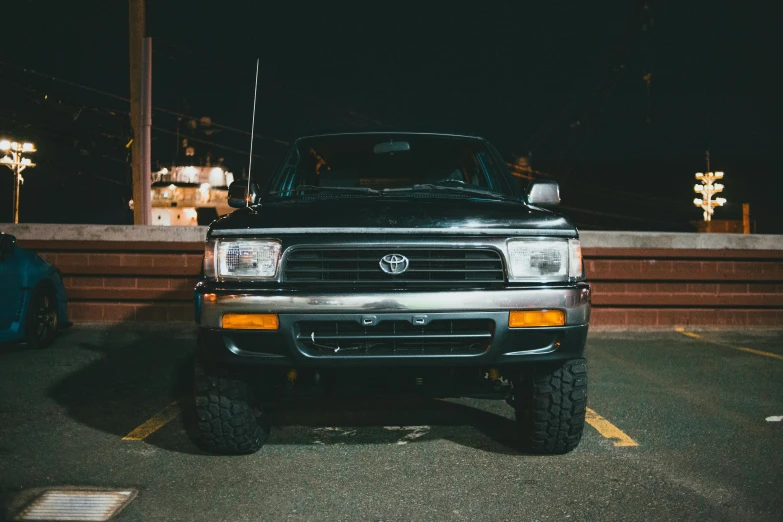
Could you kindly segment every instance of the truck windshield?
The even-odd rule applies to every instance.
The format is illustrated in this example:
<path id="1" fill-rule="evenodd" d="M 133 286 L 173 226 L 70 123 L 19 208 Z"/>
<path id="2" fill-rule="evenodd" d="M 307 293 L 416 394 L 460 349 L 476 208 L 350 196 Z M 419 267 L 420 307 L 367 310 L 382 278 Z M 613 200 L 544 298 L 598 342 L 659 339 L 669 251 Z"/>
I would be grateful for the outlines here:
<path id="1" fill-rule="evenodd" d="M 297 140 L 289 151 L 282 165 L 273 176 L 266 195 L 266 199 L 289 198 L 315 194 L 330 196 L 343 194 L 401 195 L 407 192 L 432 192 L 441 195 L 468 195 L 474 197 L 514 197 L 515 193 L 502 162 L 484 141 L 474 138 L 431 135 L 391 134 L 363 134 L 322 136 Z"/>

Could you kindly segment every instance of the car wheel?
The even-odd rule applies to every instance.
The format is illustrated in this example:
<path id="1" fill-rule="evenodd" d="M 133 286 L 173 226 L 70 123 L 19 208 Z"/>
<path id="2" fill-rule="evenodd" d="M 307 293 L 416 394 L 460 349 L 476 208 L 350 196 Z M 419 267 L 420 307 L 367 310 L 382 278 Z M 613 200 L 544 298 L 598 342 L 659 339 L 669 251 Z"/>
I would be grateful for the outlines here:
<path id="1" fill-rule="evenodd" d="M 514 384 L 514 403 L 516 411 L 516 423 L 520 442 L 526 451 L 542 454 L 562 454 L 570 452 L 578 446 L 584 429 L 587 395 L 587 377 L 586 362 L 584 358 L 579 358 L 552 365 L 535 365 L 521 372 Z"/>
<path id="2" fill-rule="evenodd" d="M 228 373 L 213 370 L 197 355 L 195 363 L 194 399 L 197 428 L 195 432 L 196 441 L 201 448 L 208 452 L 234 455 L 254 453 L 262 447 L 270 433 L 263 414 L 257 419 L 251 384 L 246 381 L 235 377 Z"/>
<path id="3" fill-rule="evenodd" d="M 26 319 L 26 339 L 29 345 L 35 348 L 44 348 L 50 345 L 53 341 L 57 333 L 58 315 L 58 305 L 55 293 L 53 289 L 46 286 L 39 286 L 34 290 L 27 308 Z"/>

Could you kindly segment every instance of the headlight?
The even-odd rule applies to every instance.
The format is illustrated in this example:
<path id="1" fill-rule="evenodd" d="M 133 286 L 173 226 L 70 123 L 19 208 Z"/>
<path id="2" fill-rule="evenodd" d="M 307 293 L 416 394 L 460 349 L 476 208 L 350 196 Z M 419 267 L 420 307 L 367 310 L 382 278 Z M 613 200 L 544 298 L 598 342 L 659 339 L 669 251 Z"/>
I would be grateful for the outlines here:
<path id="1" fill-rule="evenodd" d="M 274 279 L 277 274 L 281 251 L 281 245 L 279 241 L 269 240 L 239 239 L 235 240 L 211 240 L 206 243 L 204 263 L 204 271 L 206 277 L 228 280 L 235 279 Z"/>
<path id="2" fill-rule="evenodd" d="M 579 281 L 585 278 L 580 240 L 576 239 L 569 239 L 569 278 Z"/>
<path id="3" fill-rule="evenodd" d="M 531 239 L 510 240 L 507 244 L 508 251 L 509 277 L 510 281 L 535 281 L 546 282 L 565 281 L 569 279 L 579 280 L 583 277 L 581 251 L 579 240 L 551 239 Z"/>

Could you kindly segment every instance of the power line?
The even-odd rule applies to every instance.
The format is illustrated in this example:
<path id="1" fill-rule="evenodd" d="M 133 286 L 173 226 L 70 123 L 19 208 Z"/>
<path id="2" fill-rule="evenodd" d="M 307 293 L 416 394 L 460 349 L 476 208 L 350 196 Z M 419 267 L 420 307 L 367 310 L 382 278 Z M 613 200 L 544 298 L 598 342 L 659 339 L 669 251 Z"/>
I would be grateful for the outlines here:
<path id="1" fill-rule="evenodd" d="M 300 98 L 319 105 L 327 105 L 336 111 L 384 127 L 394 127 L 388 123 L 361 113 L 352 108 L 333 101 L 325 101 L 305 93 L 300 90 L 294 90 L 287 88 L 284 90 L 289 94 L 293 93 Z M 160 37 L 155 37 L 156 41 L 160 42 L 173 48 L 179 51 L 183 51 L 188 55 L 185 59 L 193 63 L 204 65 L 204 56 L 194 57 L 195 52 L 170 40 Z M 249 81 L 250 77 L 240 72 L 242 69 L 235 67 L 230 67 L 229 71 Z M 163 53 L 158 50 L 152 51 L 160 54 L 172 61 L 179 62 L 183 59 L 167 53 Z M 260 90 L 268 92 L 279 92 L 281 87 L 273 88 L 261 85 Z M 217 66 L 216 62 L 212 61 L 211 64 Z"/>
<path id="2" fill-rule="evenodd" d="M 166 129 L 154 126 L 151 129 L 166 134 L 178 136 L 187 140 L 220 148 L 233 152 L 243 154 L 247 154 L 247 151 L 240 149 L 197 138 L 189 136 Z M 268 158 L 257 154 L 253 154 L 253 157 L 268 161 Z"/>
<path id="3" fill-rule="evenodd" d="M 194 142 L 200 143 L 240 154 L 247 154 L 247 151 L 237 148 L 215 142 L 198 138 L 185 134 L 160 127 L 152 126 L 154 131 L 176 136 L 187 139 Z M 66 105 L 72 108 L 80 111 L 87 110 L 98 113 L 106 114 L 114 116 L 129 116 L 129 112 L 124 110 L 120 110 L 87 106 L 77 103 L 69 101 L 64 101 L 60 99 L 56 100 L 52 99 L 62 105 Z M 40 96 L 44 94 L 33 88 L 20 85 L 14 82 L 8 82 L 18 88 L 34 93 Z M 267 157 L 253 153 L 254 157 L 268 162 Z M 101 134 L 107 137 L 117 137 L 104 134 Z M 127 137 L 120 137 L 124 140 Z"/>
<path id="4" fill-rule="evenodd" d="M 0 59 L 0 64 L 14 68 L 27 74 L 30 74 L 78 88 L 128 103 L 131 101 L 127 98 L 119 95 L 67 80 L 56 77 L 30 69 L 24 68 Z M 153 107 L 154 111 L 186 119 L 198 120 L 198 117 L 159 107 Z M 246 135 L 251 135 L 248 131 L 213 122 L 210 125 L 221 129 Z M 288 146 L 289 142 L 284 140 L 256 134 L 255 137 L 273 142 L 282 145 Z"/>

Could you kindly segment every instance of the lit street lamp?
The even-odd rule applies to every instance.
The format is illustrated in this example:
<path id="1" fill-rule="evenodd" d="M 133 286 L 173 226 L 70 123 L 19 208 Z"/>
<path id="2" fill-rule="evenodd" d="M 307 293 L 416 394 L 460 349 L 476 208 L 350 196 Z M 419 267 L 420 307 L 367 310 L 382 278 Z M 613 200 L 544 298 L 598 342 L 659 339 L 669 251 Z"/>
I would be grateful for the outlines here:
<path id="1" fill-rule="evenodd" d="M 13 222 L 18 224 L 18 216 L 20 187 L 24 180 L 21 173 L 25 168 L 36 166 L 29 158 L 22 157 L 22 153 L 31 153 L 37 151 L 32 143 L 22 143 L 12 142 L 8 140 L 0 140 L 0 151 L 7 153 L 0 159 L 0 163 L 11 169 L 14 173 L 14 189 L 13 212 Z"/>
<path id="2" fill-rule="evenodd" d="M 694 185 L 694 192 L 703 196 L 693 200 L 695 206 L 702 208 L 704 221 L 709 222 L 714 212 L 714 208 L 718 206 L 723 206 L 726 202 L 726 198 L 716 197 L 713 201 L 712 196 L 723 191 L 724 185 L 714 182 L 723 178 L 724 172 L 708 172 L 706 173 L 696 173 L 695 178 L 702 183 Z"/>

